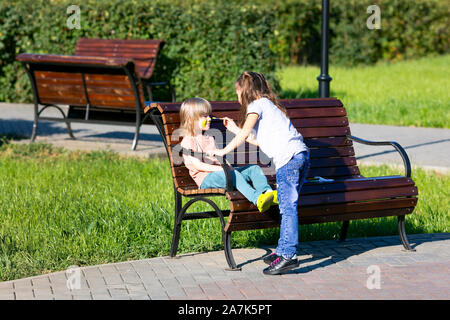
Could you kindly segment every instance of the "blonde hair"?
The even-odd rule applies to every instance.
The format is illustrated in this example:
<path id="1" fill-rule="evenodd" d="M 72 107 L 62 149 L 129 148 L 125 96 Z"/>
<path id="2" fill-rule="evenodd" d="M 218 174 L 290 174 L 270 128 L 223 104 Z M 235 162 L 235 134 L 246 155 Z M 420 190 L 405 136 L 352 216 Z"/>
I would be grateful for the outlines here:
<path id="1" fill-rule="evenodd" d="M 207 115 L 211 114 L 212 110 L 210 103 L 205 99 L 196 97 L 194 98 L 190 98 L 184 101 L 181 106 L 180 111 L 180 128 L 192 136 L 195 135 L 194 126 L 194 122 L 199 119 L 203 115 Z"/>
<path id="2" fill-rule="evenodd" d="M 288 117 L 286 109 L 280 104 L 278 98 L 271 88 L 269 83 L 266 79 L 262 73 L 260 73 L 249 71 L 244 71 L 235 82 L 235 87 L 241 90 L 240 96 L 241 102 L 240 114 L 239 119 L 239 125 L 242 127 L 246 119 L 248 105 L 257 99 L 265 97 L 271 101 L 276 106 L 281 110 L 286 117 Z"/>

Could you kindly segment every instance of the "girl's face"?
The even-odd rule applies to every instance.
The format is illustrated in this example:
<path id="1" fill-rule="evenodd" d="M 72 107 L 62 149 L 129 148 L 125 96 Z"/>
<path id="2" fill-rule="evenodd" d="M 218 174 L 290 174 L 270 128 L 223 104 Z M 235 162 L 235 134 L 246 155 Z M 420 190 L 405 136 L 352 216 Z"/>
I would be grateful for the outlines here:
<path id="1" fill-rule="evenodd" d="M 196 122 L 196 127 L 201 130 L 204 131 L 205 131 L 210 129 L 211 117 L 208 115 L 203 115 L 199 117 Z"/>

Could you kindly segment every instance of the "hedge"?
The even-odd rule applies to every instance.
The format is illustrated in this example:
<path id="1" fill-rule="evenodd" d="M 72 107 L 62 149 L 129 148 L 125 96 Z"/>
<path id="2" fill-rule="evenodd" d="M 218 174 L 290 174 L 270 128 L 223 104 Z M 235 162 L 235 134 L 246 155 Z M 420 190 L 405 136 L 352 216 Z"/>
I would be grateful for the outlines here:
<path id="1" fill-rule="evenodd" d="M 318 62 L 320 58 L 320 24 L 321 0 L 290 0 L 286 1 L 268 0 L 229 1 L 213 0 L 138 0 L 86 0 L 79 4 L 81 11 L 81 30 L 69 29 L 66 25 L 68 6 L 75 3 L 71 0 L 23 0 L 15 2 L 0 0 L 0 101 L 31 102 L 32 98 L 30 85 L 21 65 L 15 61 L 15 56 L 21 52 L 73 54 L 77 38 L 84 37 L 135 39 L 158 38 L 166 40 L 168 44 L 162 51 L 155 72 L 155 79 L 162 80 L 170 79 L 176 88 L 179 100 L 196 95 L 213 100 L 236 99 L 232 83 L 243 70 L 249 69 L 264 72 L 278 89 L 275 69 L 280 65 Z M 330 62 L 349 65 L 374 63 L 381 60 L 397 60 L 449 52 L 448 19 L 449 9 L 445 1 L 433 0 L 343 0 L 331 1 L 330 16 Z M 366 26 L 367 14 L 366 7 L 376 3 L 381 9 L 381 30 L 369 30 Z M 167 92 L 161 91 L 156 93 L 159 99 L 167 99 Z"/>

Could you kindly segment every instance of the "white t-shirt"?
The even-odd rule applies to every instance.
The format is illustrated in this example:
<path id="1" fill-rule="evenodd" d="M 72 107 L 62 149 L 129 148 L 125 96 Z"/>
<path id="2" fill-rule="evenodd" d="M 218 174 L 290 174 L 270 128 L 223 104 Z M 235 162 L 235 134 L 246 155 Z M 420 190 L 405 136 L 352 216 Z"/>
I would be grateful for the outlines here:
<path id="1" fill-rule="evenodd" d="M 281 110 L 268 99 L 264 97 L 254 101 L 248 105 L 247 114 L 252 113 L 258 114 L 259 117 L 254 128 L 257 142 L 260 148 L 268 157 L 272 159 L 276 169 L 277 170 L 283 166 L 295 155 L 303 151 L 309 150 L 303 141 L 303 137 L 292 124 L 290 120 L 285 116 Z"/>

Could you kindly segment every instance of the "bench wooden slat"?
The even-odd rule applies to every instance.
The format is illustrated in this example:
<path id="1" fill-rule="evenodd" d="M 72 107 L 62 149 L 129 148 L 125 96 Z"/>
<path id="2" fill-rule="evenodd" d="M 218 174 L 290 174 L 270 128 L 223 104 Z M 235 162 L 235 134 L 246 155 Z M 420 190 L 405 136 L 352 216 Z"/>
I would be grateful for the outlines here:
<path id="1" fill-rule="evenodd" d="M 346 157 L 344 158 L 327 158 L 319 159 L 312 163 L 311 167 L 315 168 L 330 167 L 347 166 L 356 165 L 356 158 L 352 157 Z M 172 173 L 174 177 L 185 177 L 189 176 L 189 171 L 184 164 L 181 165 L 173 166 L 171 167 Z M 256 164 L 260 166 L 265 174 L 273 175 L 275 172 L 275 168 L 265 165 L 260 162 L 249 163 L 252 164 Z M 235 165 L 235 167 L 241 167 L 247 164 L 241 164 L 239 165 Z"/>
<path id="2" fill-rule="evenodd" d="M 358 176 L 360 173 L 358 167 L 354 166 L 341 166 L 343 167 L 317 168 L 311 169 L 307 177 L 310 178 L 317 176 L 317 173 L 321 173 L 322 177 L 333 178 L 338 178 L 352 176 Z M 172 173 L 174 178 L 176 182 L 176 187 L 194 186 L 195 183 L 192 179 L 188 173 L 188 169 L 180 167 L 172 167 Z M 263 169 L 263 171 L 267 178 L 269 184 L 276 184 L 276 178 L 275 171 L 271 168 L 269 173 Z M 181 176 L 180 172 L 181 169 L 183 171 Z M 174 175 L 175 172 L 178 175 Z"/>
<path id="3" fill-rule="evenodd" d="M 315 160 L 311 162 L 311 168 L 320 167 L 320 163 L 327 163 L 324 161 L 338 161 L 339 158 L 343 159 L 354 156 L 354 152 L 353 147 L 344 147 L 327 148 L 315 149 L 310 149 L 310 158 Z M 175 156 L 172 151 L 172 148 L 169 148 L 169 155 L 172 162 L 171 166 L 175 167 L 180 166 L 184 166 L 181 156 L 176 155 L 177 163 L 175 163 L 174 158 Z M 246 159 L 266 160 L 266 158 L 262 157 L 259 158 L 255 156 L 255 152 L 244 152 Z M 245 157 L 240 154 L 235 156 L 233 154 L 230 154 L 226 157 L 231 163 L 231 159 L 242 159 Z M 268 162 L 264 162 L 264 164 L 268 164 Z M 325 160 L 327 159 L 334 159 L 332 160 Z M 346 161 L 345 159 L 341 161 Z M 315 162 L 318 161 L 318 164 Z"/>
<path id="4" fill-rule="evenodd" d="M 395 216 L 405 215 L 413 212 L 414 206 L 411 207 L 394 209 L 380 210 L 376 210 L 361 212 L 356 212 L 321 216 L 305 217 L 299 217 L 299 225 L 329 222 L 334 222 L 373 218 Z M 229 223 L 227 222 L 225 229 L 226 232 L 260 229 L 279 227 L 279 220 L 271 219 L 268 220 L 260 221 L 236 223 L 237 222 Z M 227 221 L 231 221 L 231 217 Z"/>
<path id="5" fill-rule="evenodd" d="M 298 210 L 300 220 L 319 216 L 329 216 L 335 214 L 343 214 L 391 209 L 407 208 L 415 206 L 417 203 L 417 198 L 403 198 L 389 199 L 382 201 L 355 202 L 342 204 L 323 205 L 312 207 L 299 207 Z M 268 211 L 261 213 L 254 209 L 248 210 L 231 212 L 229 219 L 229 223 L 237 223 L 259 221 L 276 220 L 280 219 L 278 206 L 274 206 Z"/>
<path id="6" fill-rule="evenodd" d="M 199 188 L 195 186 L 192 188 L 187 189 L 183 188 L 177 188 L 178 191 L 182 194 L 187 196 L 198 195 L 209 195 L 213 194 L 218 195 L 223 195 L 227 192 L 226 191 L 225 189 L 217 188 L 201 189 L 197 189 Z"/>
<path id="7" fill-rule="evenodd" d="M 85 47 L 76 49 L 76 55 L 89 56 L 104 56 L 108 57 L 112 56 L 133 57 L 138 58 L 140 57 L 148 59 L 155 58 L 158 52 L 159 46 L 153 45 L 145 47 L 140 46 L 128 47 L 123 48 L 119 46 L 107 47 L 106 46 L 100 47 Z"/>
<path id="8" fill-rule="evenodd" d="M 352 191 L 396 187 L 403 187 L 414 186 L 414 182 L 411 178 L 407 178 L 402 176 L 388 176 L 390 177 L 352 178 L 353 179 L 336 180 L 332 182 L 322 183 L 317 183 L 306 181 L 301 190 L 301 195 L 326 193 Z M 227 194 L 227 199 L 234 202 L 234 201 L 245 200 L 244 196 L 239 191 L 234 191 Z"/>
<path id="9" fill-rule="evenodd" d="M 312 99 L 281 99 L 279 103 L 288 110 L 288 115 L 291 111 L 296 113 L 296 110 L 289 110 L 291 109 L 325 107 L 329 109 L 335 108 L 339 109 L 343 106 L 341 101 L 335 98 L 316 98 Z M 229 112 L 233 111 L 237 111 L 241 108 L 237 101 L 212 101 L 211 104 L 214 105 L 214 112 L 221 111 L 225 111 Z M 175 103 L 159 103 L 154 106 L 163 114 L 178 113 L 181 105 L 180 101 Z"/>
<path id="10" fill-rule="evenodd" d="M 91 101 L 95 99 L 104 100 L 114 100 L 134 102 L 135 98 L 132 90 L 128 89 L 107 88 L 101 87 L 94 88 L 88 87 L 87 90 L 88 96 Z M 83 86 L 68 86 L 62 85 L 55 86 L 38 84 L 37 86 L 39 93 L 41 97 L 57 97 L 61 96 L 68 97 L 77 97 L 84 96 L 84 90 Z"/>
<path id="11" fill-rule="evenodd" d="M 326 118 L 311 118 L 295 119 L 291 119 L 291 121 L 296 128 L 302 128 L 298 131 L 300 131 L 304 128 L 337 127 L 348 127 L 348 119 L 345 117 L 328 117 Z M 169 124 L 164 125 L 164 127 L 166 134 L 173 134 L 176 130 L 180 128 L 179 123 Z M 211 125 L 211 129 L 218 129 L 219 126 L 222 127 L 222 123 L 218 124 L 217 121 L 213 121 Z M 326 136 L 334 136 L 333 130 Z M 231 132 L 230 135 L 235 136 Z M 303 138 L 308 138 L 307 136 Z"/>
<path id="12" fill-rule="evenodd" d="M 341 107 L 326 108 L 316 107 L 315 109 L 311 108 L 306 108 L 298 112 L 298 110 L 288 110 L 288 114 L 292 122 L 296 124 L 297 119 L 304 119 L 302 123 L 308 124 L 306 118 L 320 118 L 325 119 L 339 117 L 345 117 L 346 115 L 345 109 Z M 217 111 L 215 108 L 211 115 L 220 118 L 224 117 L 228 117 L 236 121 L 238 120 L 239 116 L 239 111 L 235 110 L 227 111 L 228 110 L 221 111 Z M 179 114 L 177 111 L 173 113 L 165 113 L 162 118 L 164 124 L 168 125 L 173 124 L 178 127 L 180 122 Z M 302 124 L 299 122 L 299 126 Z"/>
<path id="13" fill-rule="evenodd" d="M 150 79 L 153 73 L 157 57 L 159 52 L 166 42 L 158 39 L 134 39 L 136 40 L 102 39 L 82 38 L 78 40 L 75 51 L 75 55 L 86 56 L 93 56 L 91 55 L 107 57 L 126 57 L 134 60 L 136 64 L 139 77 L 143 79 Z"/>
<path id="14" fill-rule="evenodd" d="M 305 195 L 300 198 L 299 202 L 299 206 L 306 206 L 323 204 L 334 203 L 340 203 L 354 201 L 358 201 L 374 199 L 379 199 L 399 197 L 416 196 L 418 193 L 417 187 L 413 186 L 408 187 L 401 187 L 378 189 L 373 190 L 351 191 L 340 192 L 327 194 L 311 195 Z"/>
<path id="15" fill-rule="evenodd" d="M 393 187 L 382 189 L 351 190 L 349 190 L 334 193 L 326 192 L 311 194 L 305 194 L 301 191 L 300 196 L 299 207 L 304 207 L 318 205 L 324 206 L 323 205 L 331 203 L 346 203 L 354 201 L 366 201 L 372 199 L 378 198 L 380 199 L 388 197 L 394 198 L 397 197 L 417 196 L 417 187 L 411 186 L 409 187 Z M 240 200 L 234 200 L 230 202 L 230 207 L 232 212 L 253 210 L 258 211 L 255 206 L 245 199 Z M 323 201 L 325 198 L 326 202 Z"/>

